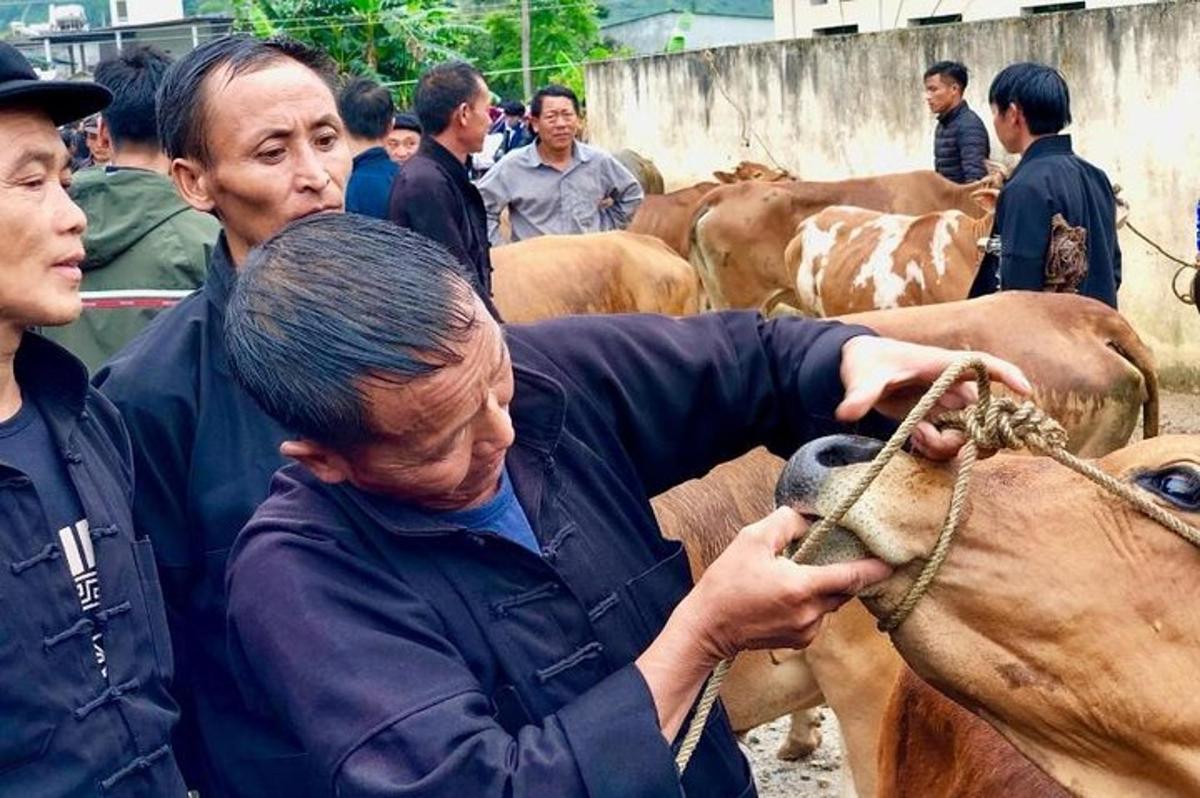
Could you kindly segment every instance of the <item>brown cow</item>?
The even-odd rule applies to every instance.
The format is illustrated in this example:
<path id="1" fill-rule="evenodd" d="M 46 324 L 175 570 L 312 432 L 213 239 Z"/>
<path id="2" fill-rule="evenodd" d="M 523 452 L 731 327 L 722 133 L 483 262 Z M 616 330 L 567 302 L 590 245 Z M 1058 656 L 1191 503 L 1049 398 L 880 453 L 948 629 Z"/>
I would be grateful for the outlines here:
<path id="1" fill-rule="evenodd" d="M 993 739 L 997 734 L 976 717 L 955 715 L 935 729 L 917 724 L 891 705 L 898 700 L 893 690 L 904 665 L 886 637 L 875 629 L 875 621 L 859 602 L 853 602 L 827 618 L 814 642 L 805 650 L 746 651 L 738 655 L 720 693 L 735 731 L 741 733 L 790 713 L 792 727 L 778 755 L 788 760 L 810 753 L 821 741 L 810 710 L 826 703 L 838 717 L 848 773 L 842 775 L 863 797 L 876 795 L 880 744 L 895 746 L 891 725 L 902 722 L 914 731 L 903 739 L 911 746 L 935 748 L 944 744 L 943 739 L 924 739 L 931 732 L 958 742 L 960 750 Z M 653 504 L 665 537 L 684 541 L 695 578 L 716 558 L 740 528 L 765 516 L 774 508 L 774 487 L 785 462 L 762 449 L 758 449 L 720 466 L 701 479 L 689 481 L 655 498 Z M 956 786 L 969 789 L 958 796 L 984 798 L 1004 794 L 1049 796 L 1053 793 L 1005 793 L 990 790 L 1035 768 L 1002 740 L 988 749 L 993 770 L 956 779 Z"/>
<path id="2" fill-rule="evenodd" d="M 1127 443 L 1141 414 L 1144 436 L 1151 437 L 1158 433 L 1158 383 L 1153 354 L 1121 315 L 1101 302 L 1075 295 L 1028 292 L 1005 292 L 967 301 L 848 315 L 838 320 L 866 325 L 885 336 L 952 349 L 970 349 L 989 352 L 1020 365 L 1035 387 L 1033 400 L 1069 430 L 1072 451 L 1085 456 L 1101 456 Z"/>
<path id="3" fill-rule="evenodd" d="M 706 181 L 659 196 L 646 195 L 627 230 L 655 236 L 664 241 L 683 257 L 687 257 L 690 230 L 692 219 L 701 200 L 707 193 L 721 184 L 748 181 L 772 182 L 792 179 L 786 170 L 774 169 L 765 165 L 749 161 L 740 161 L 732 172 L 715 171 L 713 175 L 720 183 Z"/>
<path id="4" fill-rule="evenodd" d="M 799 311 L 804 314 L 823 317 L 870 310 L 923 305 L 966 299 L 983 257 L 979 242 L 991 234 L 997 190 L 992 189 L 977 191 L 971 198 L 987 211 L 976 219 L 958 210 L 937 211 L 915 216 L 883 213 L 845 206 L 829 207 L 805 219 L 785 251 L 785 266 L 794 277 Z"/>
<path id="5" fill-rule="evenodd" d="M 748 182 L 719 187 L 708 193 L 698 207 L 690 231 L 688 256 L 700 275 L 712 306 L 718 309 L 759 307 L 777 290 L 794 288 L 794 278 L 785 265 L 784 252 L 804 219 L 830 206 L 845 205 L 883 212 L 913 215 L 955 209 L 976 217 L 983 211 L 970 196 L 980 189 L 998 187 L 999 177 L 991 176 L 973 184 L 958 185 L 931 171 L 919 171 L 830 182 L 798 181 L 772 183 Z"/>
<path id="6" fill-rule="evenodd" d="M 922 680 L 906 667 L 901 667 L 880 726 L 876 797 L 881 798 L 991 798 L 998 796 L 1041 798 L 1070 798 L 1070 793 L 1021 754 L 995 729 L 946 697 Z"/>
<path id="7" fill-rule="evenodd" d="M 690 265 L 656 238 L 622 231 L 600 233 L 576 235 L 548 235 L 492 249 L 494 299 L 502 316 L 509 322 L 528 322 L 574 314 L 648 312 L 682 316 L 699 311 L 699 283 Z"/>
<path id="8" fill-rule="evenodd" d="M 679 255 L 686 257 L 691 220 L 700 202 L 706 194 L 720 184 L 713 182 L 703 182 L 662 195 L 646 195 L 626 230 L 632 232 L 654 236 L 663 241 Z"/>
<path id="9" fill-rule="evenodd" d="M 967 506 L 945 562 L 912 613 L 890 636 L 913 671 L 990 723 L 1032 761 L 1071 792 L 1080 795 L 1192 796 L 1200 794 L 1200 697 L 1194 687 L 1200 663 L 1200 548 L 1075 472 L 1050 459 L 1001 454 L 976 464 Z M 953 485 L 952 468 L 900 453 L 841 523 L 867 550 L 897 567 L 894 576 L 863 594 L 863 601 L 876 617 L 887 617 L 900 603 L 935 543 Z M 1093 462 L 1095 466 L 1187 525 L 1200 525 L 1200 435 L 1178 435 L 1142 441 Z M 807 444 L 791 459 L 781 482 L 784 499 L 801 513 L 819 517 L 863 473 L 880 444 L 838 435 Z"/>

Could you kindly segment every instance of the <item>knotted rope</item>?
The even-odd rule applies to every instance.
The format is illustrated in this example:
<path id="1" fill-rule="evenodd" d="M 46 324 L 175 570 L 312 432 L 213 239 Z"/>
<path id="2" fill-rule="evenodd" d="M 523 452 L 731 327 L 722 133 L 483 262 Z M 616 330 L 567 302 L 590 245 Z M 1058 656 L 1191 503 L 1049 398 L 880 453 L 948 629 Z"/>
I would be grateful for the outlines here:
<path id="1" fill-rule="evenodd" d="M 914 407 L 831 513 L 812 524 L 801 545 L 790 544 L 783 554 L 798 563 L 810 562 L 829 534 L 867 490 L 901 448 L 918 423 L 965 373 L 973 370 L 980 400 L 968 409 L 943 413 L 935 422 L 939 427 L 962 430 L 967 439 L 958 455 L 958 466 L 947 515 L 924 567 L 896 609 L 879 623 L 880 630 L 890 632 L 898 627 L 927 592 L 948 553 L 964 507 L 967 487 L 980 450 L 991 451 L 1025 448 L 1034 453 L 1045 455 L 1082 475 L 1200 548 L 1200 530 L 1188 525 L 1152 502 L 1146 493 L 1112 477 L 1067 451 L 1068 436 L 1060 424 L 1030 402 L 993 397 L 986 367 L 980 358 L 966 357 L 947 368 Z M 732 659 L 721 661 L 707 680 L 675 760 L 682 775 L 699 740 L 725 676 L 732 664 Z"/>

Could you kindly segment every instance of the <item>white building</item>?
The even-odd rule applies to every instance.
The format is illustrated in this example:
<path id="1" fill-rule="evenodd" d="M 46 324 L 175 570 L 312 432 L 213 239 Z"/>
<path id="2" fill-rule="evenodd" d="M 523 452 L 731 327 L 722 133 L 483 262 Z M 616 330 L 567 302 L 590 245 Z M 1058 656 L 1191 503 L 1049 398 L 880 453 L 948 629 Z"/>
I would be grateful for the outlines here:
<path id="1" fill-rule="evenodd" d="M 182 0 L 110 0 L 110 17 L 112 26 L 143 25 L 180 19 L 184 17 Z"/>
<path id="2" fill-rule="evenodd" d="M 898 28 L 927 26 L 1066 11 L 1141 4 L 1152 0 L 774 0 L 775 39 L 789 39 L 883 31 Z"/>

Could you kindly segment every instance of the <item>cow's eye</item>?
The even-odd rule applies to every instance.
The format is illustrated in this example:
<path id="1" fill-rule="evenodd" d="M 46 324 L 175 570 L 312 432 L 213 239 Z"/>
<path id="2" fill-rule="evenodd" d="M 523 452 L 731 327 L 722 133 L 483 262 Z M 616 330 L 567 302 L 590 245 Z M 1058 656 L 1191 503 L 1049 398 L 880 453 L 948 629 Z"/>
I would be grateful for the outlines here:
<path id="1" fill-rule="evenodd" d="M 1139 485 L 1166 500 L 1188 511 L 1200 511 L 1200 471 L 1192 467 L 1184 466 L 1174 466 L 1159 471 L 1149 472 L 1139 475 L 1136 480 Z"/>

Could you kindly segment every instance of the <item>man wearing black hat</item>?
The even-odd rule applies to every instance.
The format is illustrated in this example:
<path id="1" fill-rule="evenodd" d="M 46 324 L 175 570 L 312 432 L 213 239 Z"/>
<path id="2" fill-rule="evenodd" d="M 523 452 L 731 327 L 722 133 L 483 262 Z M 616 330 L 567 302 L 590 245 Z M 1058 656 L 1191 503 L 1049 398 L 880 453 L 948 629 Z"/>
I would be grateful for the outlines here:
<path id="1" fill-rule="evenodd" d="M 68 197 L 69 159 L 55 126 L 97 112 L 112 100 L 108 90 L 92 83 L 41 81 L 14 47 L 0 42 L 0 232 L 5 245 L 0 281 L 0 595 L 6 610 L 0 616 L 0 796 L 181 796 L 186 793 L 169 742 L 177 710 L 167 691 L 173 663 L 150 542 L 135 537 L 131 519 L 132 463 L 128 436 L 114 407 L 88 384 L 86 368 L 67 351 L 26 329 L 67 323 L 79 316 L 85 215 Z"/>

